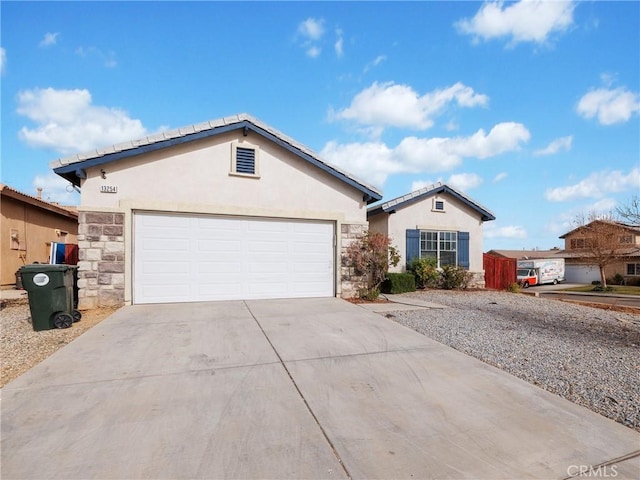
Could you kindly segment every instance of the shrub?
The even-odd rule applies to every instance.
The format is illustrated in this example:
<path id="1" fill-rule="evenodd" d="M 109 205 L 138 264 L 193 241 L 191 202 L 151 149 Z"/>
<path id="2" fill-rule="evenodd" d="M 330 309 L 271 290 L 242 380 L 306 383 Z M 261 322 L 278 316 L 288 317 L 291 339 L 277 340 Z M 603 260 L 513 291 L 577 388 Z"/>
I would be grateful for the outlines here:
<path id="1" fill-rule="evenodd" d="M 614 290 L 615 289 L 611 286 L 606 286 L 606 288 L 603 284 L 599 283 L 597 285 L 596 284 L 592 290 L 592 291 L 599 292 L 609 292 Z"/>
<path id="2" fill-rule="evenodd" d="M 382 284 L 381 292 L 385 293 L 398 294 L 408 292 L 412 292 L 416 290 L 415 278 L 412 273 L 388 273 L 387 278 Z"/>
<path id="3" fill-rule="evenodd" d="M 623 275 L 619 273 L 617 273 L 607 282 L 613 285 L 623 285 L 625 284 L 625 280 Z"/>
<path id="4" fill-rule="evenodd" d="M 513 293 L 518 293 L 520 292 L 522 288 L 521 287 L 517 282 L 513 282 L 507 287 L 507 291 Z"/>
<path id="5" fill-rule="evenodd" d="M 400 257 L 397 248 L 391 245 L 391 241 L 388 236 L 378 233 L 366 231 L 360 239 L 350 244 L 347 248 L 344 257 L 345 264 L 353 267 L 358 275 L 366 275 L 367 287 L 360 290 L 359 296 L 368 300 L 374 300 L 379 294 L 379 287 L 386 277 L 390 265 L 396 266 L 399 262 Z"/>
<path id="6" fill-rule="evenodd" d="M 460 289 L 466 288 L 470 278 L 469 272 L 462 267 L 458 266 L 447 265 L 442 268 L 441 277 L 441 285 L 443 289 Z"/>
<path id="7" fill-rule="evenodd" d="M 440 277 L 440 273 L 437 269 L 437 259 L 434 257 L 424 257 L 422 258 L 416 258 L 412 260 L 408 266 L 408 270 L 413 273 L 416 279 L 416 284 L 421 288 L 437 288 Z"/>

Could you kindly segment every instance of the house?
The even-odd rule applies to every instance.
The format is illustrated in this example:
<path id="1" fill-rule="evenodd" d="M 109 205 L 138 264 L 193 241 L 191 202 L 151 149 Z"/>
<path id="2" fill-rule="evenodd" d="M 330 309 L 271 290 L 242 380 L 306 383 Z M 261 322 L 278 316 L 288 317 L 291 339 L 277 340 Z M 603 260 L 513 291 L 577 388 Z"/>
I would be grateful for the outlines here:
<path id="1" fill-rule="evenodd" d="M 379 191 L 326 162 L 308 148 L 257 119 L 245 114 L 189 126 L 58 160 L 51 164 L 53 171 L 81 188 L 81 203 L 79 209 L 79 308 L 92 308 L 100 305 L 305 297 L 352 296 L 356 287 L 350 278 L 341 276 L 340 260 L 348 242 L 367 228 L 366 206 L 382 198 Z"/>
<path id="2" fill-rule="evenodd" d="M 403 271 L 414 258 L 433 256 L 437 258 L 439 267 L 446 265 L 457 265 L 469 270 L 473 275 L 471 285 L 484 287 L 483 255 L 483 223 L 495 219 L 493 213 L 461 192 L 443 183 L 436 183 L 403 196 L 369 207 L 367 213 L 370 230 L 389 236 L 397 247 L 401 256 L 401 262 L 391 271 Z"/>
<path id="3" fill-rule="evenodd" d="M 622 276 L 628 284 L 640 285 L 640 226 L 629 225 L 619 222 L 599 220 L 595 220 L 570 231 L 559 237 L 565 241 L 565 248 L 557 254 L 565 258 L 565 275 L 567 282 L 578 283 L 588 283 L 601 280 L 600 271 L 595 260 L 594 256 L 608 257 L 614 259 L 605 267 L 605 275 L 608 280 L 618 274 Z M 597 237 L 598 243 L 594 242 L 594 237 Z"/>
<path id="4" fill-rule="evenodd" d="M 73 209 L 43 200 L 41 196 L 42 190 L 38 188 L 38 196 L 32 196 L 21 192 L 4 184 L 0 184 L 0 214 L 1 218 L 0 237 L 1 258 L 0 279 L 0 287 L 5 288 L 13 287 L 16 282 L 16 272 L 23 265 L 37 262 L 49 263 L 51 243 L 77 244 L 78 220 L 78 213 Z"/>

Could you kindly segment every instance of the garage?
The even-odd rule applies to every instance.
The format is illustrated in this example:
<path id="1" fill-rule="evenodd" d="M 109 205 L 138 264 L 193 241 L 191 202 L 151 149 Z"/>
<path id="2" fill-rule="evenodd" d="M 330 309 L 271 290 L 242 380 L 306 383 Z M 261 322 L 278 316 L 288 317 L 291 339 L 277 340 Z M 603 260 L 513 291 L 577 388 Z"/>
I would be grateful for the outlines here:
<path id="1" fill-rule="evenodd" d="M 594 281 L 601 281 L 599 270 L 596 266 L 584 265 L 575 265 L 567 264 L 565 268 L 565 276 L 566 282 L 571 283 L 590 284 Z"/>
<path id="2" fill-rule="evenodd" d="M 335 295 L 335 222 L 246 217 L 216 216 L 136 212 L 134 218 L 133 304 L 249 299 L 316 297 L 328 297 Z"/>

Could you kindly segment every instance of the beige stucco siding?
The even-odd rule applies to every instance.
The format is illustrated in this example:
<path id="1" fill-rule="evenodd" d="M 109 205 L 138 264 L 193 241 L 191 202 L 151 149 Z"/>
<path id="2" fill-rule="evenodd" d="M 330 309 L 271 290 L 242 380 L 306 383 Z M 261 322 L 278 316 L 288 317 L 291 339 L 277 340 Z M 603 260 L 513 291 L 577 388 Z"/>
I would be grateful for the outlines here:
<path id="1" fill-rule="evenodd" d="M 388 223 L 388 234 L 392 240 L 393 244 L 397 245 L 402 259 L 398 265 L 392 271 L 402 271 L 406 263 L 406 230 L 411 229 L 470 232 L 469 270 L 473 272 L 479 272 L 483 270 L 483 262 L 482 255 L 483 249 L 482 224 L 478 212 L 449 195 L 443 195 L 428 198 L 399 209 L 395 213 L 387 215 Z M 440 212 L 432 209 L 434 199 L 445 201 L 445 212 Z M 388 214 L 380 214 L 375 217 L 383 217 Z"/>
<path id="2" fill-rule="evenodd" d="M 110 163 L 101 167 L 87 169 L 87 178 L 82 183 L 82 207 L 119 210 L 138 209 L 285 217 L 341 219 L 347 222 L 366 220 L 366 211 L 361 192 L 260 136 L 250 133 L 248 137 L 233 132 L 226 134 Z M 254 178 L 230 174 L 233 141 L 259 147 L 258 175 Z M 117 193 L 101 193 L 102 185 L 117 187 Z M 106 180 L 99 174 L 102 168 L 105 172 Z"/>

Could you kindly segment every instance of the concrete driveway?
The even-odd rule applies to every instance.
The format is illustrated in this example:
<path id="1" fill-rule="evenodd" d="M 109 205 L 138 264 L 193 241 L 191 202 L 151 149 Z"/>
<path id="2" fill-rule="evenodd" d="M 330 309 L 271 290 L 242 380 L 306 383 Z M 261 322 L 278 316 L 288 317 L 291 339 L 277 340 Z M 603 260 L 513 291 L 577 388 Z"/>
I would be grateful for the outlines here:
<path id="1" fill-rule="evenodd" d="M 640 471 L 640 434 L 429 339 L 368 310 L 337 299 L 302 299 L 125 307 L 21 377 L 2 388 L 2 478 L 121 478 L 387 478 L 470 478 L 477 479 L 564 478 L 582 471 L 599 477 L 637 478 Z"/>

